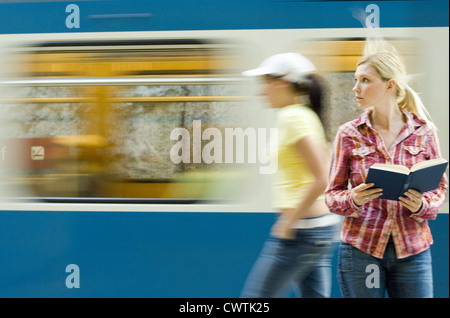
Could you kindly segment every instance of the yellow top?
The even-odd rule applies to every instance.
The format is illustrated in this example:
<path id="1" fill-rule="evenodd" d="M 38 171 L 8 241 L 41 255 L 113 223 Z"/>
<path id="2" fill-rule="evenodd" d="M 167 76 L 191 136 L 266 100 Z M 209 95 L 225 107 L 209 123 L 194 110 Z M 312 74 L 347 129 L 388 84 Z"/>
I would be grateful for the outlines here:
<path id="1" fill-rule="evenodd" d="M 314 179 L 314 177 L 303 157 L 297 150 L 295 146 L 296 142 L 306 136 L 310 136 L 320 143 L 326 144 L 326 138 L 322 124 L 318 116 L 312 109 L 305 105 L 299 104 L 284 107 L 280 109 L 277 116 L 278 138 L 278 169 L 275 175 L 274 190 L 274 207 L 278 209 L 294 208 L 302 198 L 307 187 Z M 323 200 L 323 194 L 317 198 Z"/>

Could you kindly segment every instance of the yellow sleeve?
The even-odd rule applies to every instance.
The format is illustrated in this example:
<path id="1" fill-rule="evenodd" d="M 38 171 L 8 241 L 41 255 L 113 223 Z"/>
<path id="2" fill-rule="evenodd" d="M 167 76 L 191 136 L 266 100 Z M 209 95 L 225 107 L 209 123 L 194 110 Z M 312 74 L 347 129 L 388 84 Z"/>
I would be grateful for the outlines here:
<path id="1" fill-rule="evenodd" d="M 295 143 L 302 138 L 306 136 L 315 135 L 319 132 L 321 128 L 321 124 L 319 119 L 317 115 L 311 110 L 306 109 L 295 109 L 285 113 L 281 119 L 281 123 L 285 131 L 284 137 L 285 137 L 284 142 L 289 145 Z"/>

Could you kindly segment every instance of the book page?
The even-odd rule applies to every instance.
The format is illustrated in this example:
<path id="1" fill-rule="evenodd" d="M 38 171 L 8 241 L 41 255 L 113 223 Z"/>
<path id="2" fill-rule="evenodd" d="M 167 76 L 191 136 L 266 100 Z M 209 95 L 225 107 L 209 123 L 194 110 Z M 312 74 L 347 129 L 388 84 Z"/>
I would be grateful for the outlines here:
<path id="1" fill-rule="evenodd" d="M 443 158 L 434 158 L 436 159 L 432 159 L 420 162 L 412 166 L 411 171 L 416 171 L 425 168 L 448 162 Z"/>
<path id="2" fill-rule="evenodd" d="M 376 169 L 381 170 L 390 171 L 394 172 L 408 175 L 410 172 L 410 171 L 407 167 L 400 165 L 389 164 L 385 164 L 375 163 L 377 164 L 373 164 L 370 168 L 372 169 Z"/>

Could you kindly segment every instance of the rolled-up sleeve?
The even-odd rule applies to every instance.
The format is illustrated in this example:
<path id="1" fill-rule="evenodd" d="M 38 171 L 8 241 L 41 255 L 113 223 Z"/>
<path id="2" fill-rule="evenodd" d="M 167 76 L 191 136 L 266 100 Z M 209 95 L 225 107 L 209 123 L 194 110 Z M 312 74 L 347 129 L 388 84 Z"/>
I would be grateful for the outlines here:
<path id="1" fill-rule="evenodd" d="M 354 202 L 351 195 L 351 191 L 348 187 L 349 177 L 349 172 L 348 163 L 349 165 L 348 147 L 345 143 L 345 134 L 342 129 L 339 129 L 335 138 L 333 149 L 333 153 L 330 168 L 328 184 L 325 193 L 325 200 L 327 205 L 331 212 L 348 217 L 359 217 L 362 211 Z"/>
<path id="2" fill-rule="evenodd" d="M 441 208 L 445 202 L 448 189 L 448 177 L 444 174 L 439 185 L 437 189 L 423 193 L 423 205 L 421 209 L 417 213 L 413 213 L 412 216 L 415 219 L 420 222 L 424 220 L 432 220 L 436 219 L 438 213 Z M 438 158 L 441 157 L 440 144 L 439 139 L 436 128 L 431 129 L 429 141 L 426 148 L 430 151 L 430 159 Z"/>

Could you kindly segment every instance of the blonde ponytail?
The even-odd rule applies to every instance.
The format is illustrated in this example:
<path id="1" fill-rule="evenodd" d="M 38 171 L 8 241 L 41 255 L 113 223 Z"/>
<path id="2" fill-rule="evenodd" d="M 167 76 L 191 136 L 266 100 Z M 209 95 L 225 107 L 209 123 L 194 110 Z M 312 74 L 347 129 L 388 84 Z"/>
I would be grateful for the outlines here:
<path id="1" fill-rule="evenodd" d="M 409 112 L 414 114 L 424 121 L 429 122 L 431 121 L 431 117 L 418 94 L 406 83 L 404 89 L 404 93 L 402 97 L 398 102 L 399 106 L 403 108 Z"/>

